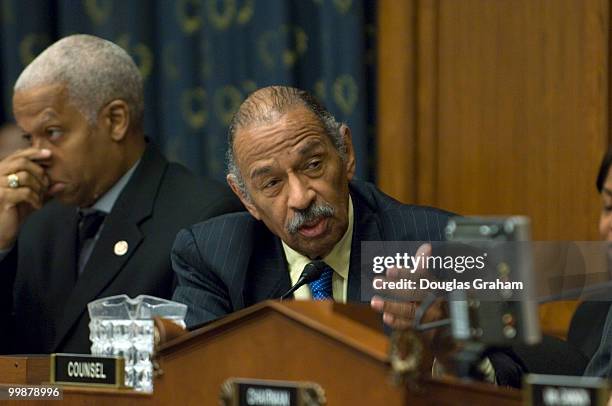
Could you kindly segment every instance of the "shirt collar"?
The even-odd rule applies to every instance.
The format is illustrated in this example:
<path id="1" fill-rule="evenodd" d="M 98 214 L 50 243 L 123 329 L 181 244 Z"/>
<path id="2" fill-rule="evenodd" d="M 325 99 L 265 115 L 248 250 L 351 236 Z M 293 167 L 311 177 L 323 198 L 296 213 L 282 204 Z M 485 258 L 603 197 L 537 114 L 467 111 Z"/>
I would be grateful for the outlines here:
<path id="1" fill-rule="evenodd" d="M 345 280 L 348 278 L 352 238 L 353 232 L 354 214 L 352 200 L 349 194 L 348 221 L 348 227 L 340 241 L 335 245 L 330 253 L 322 259 L 333 268 L 335 272 Z M 283 250 L 284 250 L 291 276 L 292 281 L 299 279 L 305 265 L 313 260 L 301 254 L 290 247 L 282 241 Z"/>
<path id="2" fill-rule="evenodd" d="M 118 198 L 121 193 L 130 179 L 141 160 L 139 160 L 100 198 L 96 202 L 90 209 L 100 211 L 109 214 Z"/>

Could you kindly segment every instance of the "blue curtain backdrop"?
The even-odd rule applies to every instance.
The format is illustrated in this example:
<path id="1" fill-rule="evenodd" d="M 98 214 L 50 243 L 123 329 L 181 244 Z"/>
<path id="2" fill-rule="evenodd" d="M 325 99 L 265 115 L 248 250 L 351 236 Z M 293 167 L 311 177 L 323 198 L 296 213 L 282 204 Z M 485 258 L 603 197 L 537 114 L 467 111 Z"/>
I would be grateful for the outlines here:
<path id="1" fill-rule="evenodd" d="M 375 71 L 375 0 L 0 0 L 0 122 L 12 121 L 11 106 L 12 87 L 21 70 L 48 45 L 61 37 L 75 33 L 93 34 L 118 43 L 133 56 L 145 79 L 146 115 L 146 131 L 162 148 L 170 159 L 183 163 L 198 173 L 224 180 L 224 154 L 226 146 L 226 130 L 233 113 L 245 96 L 257 88 L 273 84 L 286 84 L 310 90 L 341 120 L 351 126 L 358 161 L 357 176 L 374 181 Z"/>

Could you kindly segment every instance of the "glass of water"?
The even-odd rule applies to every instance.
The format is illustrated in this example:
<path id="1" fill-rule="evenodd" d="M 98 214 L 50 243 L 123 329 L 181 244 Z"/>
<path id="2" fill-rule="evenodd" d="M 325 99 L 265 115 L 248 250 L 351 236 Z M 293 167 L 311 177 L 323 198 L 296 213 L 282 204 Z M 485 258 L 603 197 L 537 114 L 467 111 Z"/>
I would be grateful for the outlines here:
<path id="1" fill-rule="evenodd" d="M 124 294 L 96 300 L 88 304 L 90 319 L 89 327 L 90 329 L 91 351 L 93 355 L 106 356 L 121 356 L 125 358 L 125 384 L 139 391 L 152 392 L 153 388 L 153 370 L 152 357 L 154 349 L 154 328 L 153 317 L 160 317 L 170 319 L 185 328 L 184 319 L 187 309 L 186 305 L 146 295 L 141 295 L 133 299 Z"/>

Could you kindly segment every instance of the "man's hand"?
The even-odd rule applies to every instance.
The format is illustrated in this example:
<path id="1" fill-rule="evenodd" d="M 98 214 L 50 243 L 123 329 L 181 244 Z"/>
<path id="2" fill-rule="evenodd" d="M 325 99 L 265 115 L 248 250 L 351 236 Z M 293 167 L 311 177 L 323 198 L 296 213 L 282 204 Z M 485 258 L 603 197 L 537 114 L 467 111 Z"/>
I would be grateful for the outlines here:
<path id="1" fill-rule="evenodd" d="M 51 151 L 46 149 L 29 148 L 11 154 L 0 162 L 0 250 L 6 250 L 11 248 L 15 241 L 20 227 L 28 215 L 33 211 L 41 208 L 44 202 L 44 198 L 49 185 L 49 181 L 43 168 L 35 161 L 39 159 L 48 159 L 51 155 Z M 16 176 L 17 184 L 11 187 L 9 179 L 12 175 Z"/>
<path id="2" fill-rule="evenodd" d="M 384 323 L 395 329 L 405 329 L 411 327 L 413 322 L 418 302 L 413 300 L 409 301 L 395 301 L 385 300 L 378 296 L 374 296 L 371 300 L 371 307 L 377 311 L 383 313 L 383 319 Z M 424 259 L 431 255 L 431 244 L 423 244 L 418 249 L 415 256 L 422 256 Z M 387 269 L 386 275 L 387 279 L 394 280 L 402 279 L 402 272 L 395 268 Z M 413 273 L 407 272 L 405 276 L 414 278 L 422 277 L 424 260 L 419 267 Z"/>
<path id="3" fill-rule="evenodd" d="M 412 325 L 417 305 L 417 302 L 398 302 L 386 301 L 378 296 L 374 296 L 371 300 L 371 307 L 377 311 L 383 313 L 383 322 L 391 327 L 395 329 L 406 329 L 411 327 Z"/>

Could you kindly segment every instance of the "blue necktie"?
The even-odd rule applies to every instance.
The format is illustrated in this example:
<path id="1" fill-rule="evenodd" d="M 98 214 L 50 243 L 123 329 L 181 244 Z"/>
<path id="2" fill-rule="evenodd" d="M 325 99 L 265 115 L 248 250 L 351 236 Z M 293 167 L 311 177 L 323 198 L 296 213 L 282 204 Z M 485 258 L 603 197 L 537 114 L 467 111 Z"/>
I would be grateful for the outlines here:
<path id="1" fill-rule="evenodd" d="M 308 284 L 310 288 L 313 300 L 323 300 L 332 299 L 333 301 L 332 280 L 334 270 L 326 264 L 326 268 L 318 279 Z"/>

